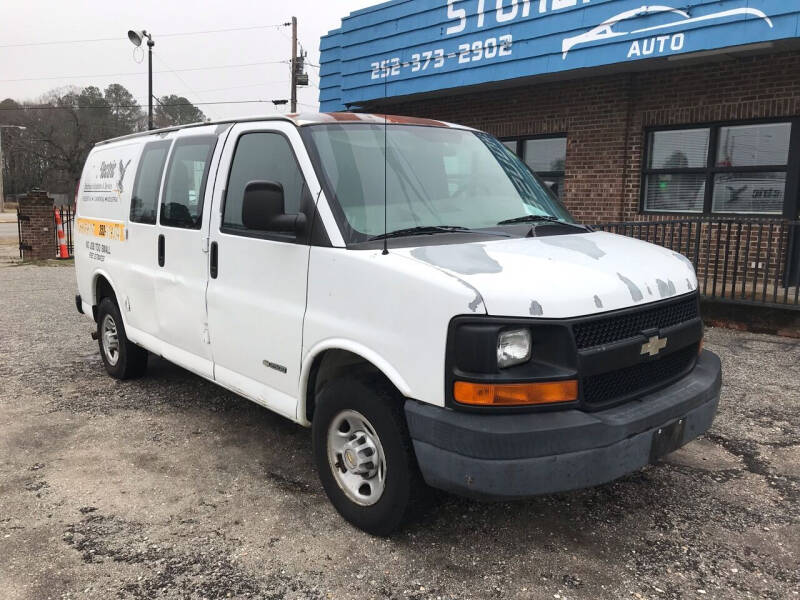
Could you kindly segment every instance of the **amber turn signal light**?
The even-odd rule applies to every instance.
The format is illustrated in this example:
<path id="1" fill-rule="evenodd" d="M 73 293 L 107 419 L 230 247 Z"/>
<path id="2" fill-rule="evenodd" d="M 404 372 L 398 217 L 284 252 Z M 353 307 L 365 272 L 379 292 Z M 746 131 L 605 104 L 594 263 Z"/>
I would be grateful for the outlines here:
<path id="1" fill-rule="evenodd" d="M 515 406 L 538 405 L 572 402 L 578 399 L 578 384 L 577 380 L 516 384 L 491 384 L 460 382 L 456 382 L 454 386 L 454 399 L 461 404 L 476 406 Z"/>

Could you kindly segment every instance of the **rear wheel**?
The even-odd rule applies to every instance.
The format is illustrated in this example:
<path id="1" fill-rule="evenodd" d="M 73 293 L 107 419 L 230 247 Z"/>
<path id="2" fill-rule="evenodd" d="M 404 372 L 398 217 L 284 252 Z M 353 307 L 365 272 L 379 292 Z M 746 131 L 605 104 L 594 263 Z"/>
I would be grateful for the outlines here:
<path id="1" fill-rule="evenodd" d="M 107 297 L 101 300 L 97 313 L 97 336 L 102 360 L 109 375 L 121 380 L 134 378 L 142 376 L 146 372 L 148 355 L 147 351 L 132 343 L 127 338 L 121 315 L 115 302 Z"/>
<path id="2" fill-rule="evenodd" d="M 386 536 L 396 529 L 409 517 L 425 495 L 425 486 L 417 467 L 402 408 L 404 399 L 382 377 L 370 375 L 354 376 L 330 381 L 317 398 L 312 431 L 315 464 L 322 484 L 331 502 L 343 517 L 358 528 L 374 535 Z"/>

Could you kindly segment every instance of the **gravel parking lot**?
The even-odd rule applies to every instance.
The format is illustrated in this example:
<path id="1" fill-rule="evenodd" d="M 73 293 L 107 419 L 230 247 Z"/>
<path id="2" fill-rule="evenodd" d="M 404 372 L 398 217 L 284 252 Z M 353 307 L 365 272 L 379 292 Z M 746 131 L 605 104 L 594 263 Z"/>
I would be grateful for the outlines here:
<path id="1" fill-rule="evenodd" d="M 9 213 L 0 213 L 0 265 L 7 264 L 14 259 L 19 257 L 18 243 L 18 232 L 16 220 L 16 216 Z M 10 221 L 13 217 L 14 221 Z"/>
<path id="2" fill-rule="evenodd" d="M 726 375 L 720 414 L 710 434 L 667 458 L 666 462 L 597 489 L 543 497 L 519 503 L 481 504 L 441 495 L 428 514 L 391 539 L 374 539 L 348 526 L 329 505 L 312 468 L 309 432 L 162 360 L 152 360 L 148 378 L 123 384 L 106 377 L 90 334 L 92 324 L 75 312 L 73 268 L 0 265 L 0 597 L 5 599 L 88 598 L 267 598 L 271 599 L 464 598 L 540 599 L 607 598 L 800 598 L 800 341 L 714 329 L 708 331 L 706 346 L 722 355 Z"/>

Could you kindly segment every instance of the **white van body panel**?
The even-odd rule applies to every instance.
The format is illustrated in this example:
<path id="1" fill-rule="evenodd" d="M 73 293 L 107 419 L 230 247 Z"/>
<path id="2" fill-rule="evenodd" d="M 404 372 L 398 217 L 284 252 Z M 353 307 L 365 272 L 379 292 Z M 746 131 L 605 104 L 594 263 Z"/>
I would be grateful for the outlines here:
<path id="1" fill-rule="evenodd" d="M 113 273 L 121 279 L 118 283 L 127 286 L 124 275 L 128 265 L 136 263 L 127 244 L 127 220 L 133 183 L 142 143 L 127 141 L 97 148 L 92 151 L 84 167 L 78 197 L 74 239 L 76 258 L 76 270 L 79 292 L 83 298 L 95 305 L 95 291 L 94 286 L 97 274 L 102 274 L 111 282 Z"/>
<path id="2" fill-rule="evenodd" d="M 218 278 L 208 280 L 207 308 L 209 332 L 214 361 L 214 373 L 216 381 L 293 420 L 296 414 L 301 361 L 303 318 L 305 312 L 307 276 L 310 246 L 222 232 L 222 211 L 231 164 L 240 137 L 250 134 L 277 134 L 284 137 L 291 145 L 312 197 L 319 198 L 320 186 L 310 161 L 304 152 L 301 138 L 295 126 L 286 122 L 239 123 L 230 130 L 214 188 L 214 209 L 211 218 L 210 244 L 218 244 Z"/>
<path id="3" fill-rule="evenodd" d="M 508 239 L 477 243 L 422 247 L 392 251 L 444 270 L 475 287 L 483 296 L 488 314 L 496 316 L 521 317 L 565 318 L 595 314 L 662 300 L 696 291 L 697 279 L 691 263 L 683 256 L 658 246 L 608 233 L 596 232 L 549 237 Z"/>
<path id="4" fill-rule="evenodd" d="M 449 323 L 454 316 L 465 314 L 486 314 L 481 296 L 472 286 L 454 275 L 407 258 L 402 253 L 392 251 L 386 256 L 379 250 L 348 250 L 314 247 L 311 251 L 307 308 L 303 336 L 303 371 L 305 379 L 314 359 L 321 350 L 334 347 L 334 339 L 341 348 L 360 355 L 382 370 L 405 396 L 440 406 L 444 406 L 445 347 Z M 301 409 L 297 420 L 305 419 Z"/>
<path id="5" fill-rule="evenodd" d="M 206 290 L 208 282 L 208 261 L 206 240 L 209 234 L 209 217 L 213 208 L 213 184 L 226 138 L 224 132 L 217 140 L 208 169 L 208 177 L 203 199 L 203 216 L 201 229 L 187 229 L 162 225 L 159 211 L 158 235 L 164 236 L 165 254 L 165 265 L 155 269 L 155 280 L 158 322 L 158 338 L 163 342 L 161 355 L 207 378 L 213 378 L 213 357 L 207 334 L 208 328 L 206 305 Z M 197 138 L 217 135 L 217 126 L 207 126 L 181 130 L 173 134 L 174 142 L 166 163 L 162 194 L 178 144 Z"/>
<path id="6" fill-rule="evenodd" d="M 122 296 L 118 298 L 129 337 L 136 343 L 149 348 L 157 348 L 161 355 L 161 343 L 157 340 L 160 333 L 158 310 L 158 304 L 156 300 L 158 237 L 158 228 L 156 224 L 137 223 L 130 219 L 130 205 L 136 182 L 136 176 L 146 143 L 140 143 L 138 149 L 137 163 L 131 172 L 129 197 L 127 197 L 125 254 L 128 258 L 125 270 L 125 281 L 119 290 Z M 170 143 L 171 139 L 167 136 L 156 141 L 163 143 Z M 163 177 L 158 187 L 159 198 L 163 187 Z"/>

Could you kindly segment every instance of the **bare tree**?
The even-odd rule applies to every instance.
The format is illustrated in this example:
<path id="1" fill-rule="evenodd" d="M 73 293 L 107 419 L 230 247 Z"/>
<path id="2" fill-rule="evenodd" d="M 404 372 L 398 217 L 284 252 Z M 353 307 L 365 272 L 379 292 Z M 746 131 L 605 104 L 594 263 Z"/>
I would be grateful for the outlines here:
<path id="1" fill-rule="evenodd" d="M 0 105 L 3 122 L 23 125 L 27 129 L 15 135 L 6 149 L 5 171 L 8 193 L 22 193 L 36 186 L 54 192 L 73 193 L 77 187 L 86 158 L 92 147 L 100 141 L 144 129 L 144 113 L 131 93 L 120 84 L 112 84 L 103 92 L 96 87 L 77 88 L 73 87 L 51 91 L 35 103 L 17 103 L 12 100 L 5 100 Z"/>

